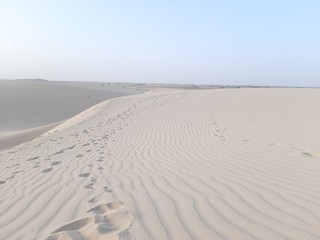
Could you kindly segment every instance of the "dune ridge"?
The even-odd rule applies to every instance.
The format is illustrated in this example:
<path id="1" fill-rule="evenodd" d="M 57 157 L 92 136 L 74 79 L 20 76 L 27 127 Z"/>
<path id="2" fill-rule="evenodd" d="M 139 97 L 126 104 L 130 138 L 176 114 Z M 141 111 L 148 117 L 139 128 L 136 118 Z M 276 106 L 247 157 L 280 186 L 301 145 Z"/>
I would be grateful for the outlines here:
<path id="1" fill-rule="evenodd" d="M 3 132 L 24 130 L 38 127 L 66 120 L 94 105 L 100 102 L 117 97 L 122 96 L 140 93 L 145 91 L 138 86 L 133 84 L 102 83 L 70 82 L 58 82 L 33 79 L 28 80 L 0 80 L 0 134 Z"/>
<path id="2" fill-rule="evenodd" d="M 125 96 L 100 103 L 66 121 L 33 141 L 0 152 L 1 169 L 0 188 L 0 236 L 4 239 L 244 239 L 320 239 L 320 233 L 320 113 L 319 109 L 320 93 L 319 89 L 231 89 L 197 90 L 158 89 L 139 95 Z"/>

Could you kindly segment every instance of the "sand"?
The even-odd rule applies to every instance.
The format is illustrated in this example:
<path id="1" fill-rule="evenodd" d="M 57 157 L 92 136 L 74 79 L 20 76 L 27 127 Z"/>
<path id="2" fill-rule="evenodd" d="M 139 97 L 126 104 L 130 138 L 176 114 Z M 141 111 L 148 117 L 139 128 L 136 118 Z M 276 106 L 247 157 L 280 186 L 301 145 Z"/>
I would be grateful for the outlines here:
<path id="1" fill-rule="evenodd" d="M 35 139 L 0 153 L 1 168 L 0 187 L 0 239 L 198 239 L 320 239 L 320 89 L 228 89 L 198 90 L 156 89 L 143 94 L 120 97 L 102 102 L 67 120 Z"/>
<path id="2" fill-rule="evenodd" d="M 109 99 L 121 96 L 141 93 L 145 91 L 134 84 L 102 83 L 64 82 L 28 79 L 26 80 L 0 80 L 0 132 L 15 131 L 24 130 L 42 126 L 65 120 L 96 104 Z"/>
<path id="3" fill-rule="evenodd" d="M 78 82 L 49 81 L 38 79 L 26 79 L 24 80 L 0 80 L 0 150 L 6 149 L 31 140 L 39 136 L 54 127 L 57 123 L 61 122 L 102 101 L 116 97 L 141 93 L 147 90 L 139 84 L 112 83 Z"/>
<path id="4" fill-rule="evenodd" d="M 32 140 L 38 137 L 47 132 L 53 128 L 61 124 L 64 121 L 59 121 L 61 122 L 54 123 L 39 127 L 23 130 L 16 131 L 0 132 L 0 150 L 9 149 L 22 143 L 24 143 Z"/>

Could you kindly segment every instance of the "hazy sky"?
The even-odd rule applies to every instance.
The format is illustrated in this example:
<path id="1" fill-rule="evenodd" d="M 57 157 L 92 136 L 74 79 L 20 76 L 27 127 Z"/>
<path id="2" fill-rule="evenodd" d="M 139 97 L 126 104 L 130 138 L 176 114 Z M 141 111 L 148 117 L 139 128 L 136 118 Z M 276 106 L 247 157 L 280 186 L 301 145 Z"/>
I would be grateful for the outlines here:
<path id="1" fill-rule="evenodd" d="M 213 84 L 289 85 L 302 86 L 320 86 L 320 0 L 313 0 L 215 0 L 202 1 L 174 0 L 167 1 L 109 0 L 0 0 L 0 79 L 31 78 L 43 78 L 53 80 L 92 81 L 163 82 Z"/>

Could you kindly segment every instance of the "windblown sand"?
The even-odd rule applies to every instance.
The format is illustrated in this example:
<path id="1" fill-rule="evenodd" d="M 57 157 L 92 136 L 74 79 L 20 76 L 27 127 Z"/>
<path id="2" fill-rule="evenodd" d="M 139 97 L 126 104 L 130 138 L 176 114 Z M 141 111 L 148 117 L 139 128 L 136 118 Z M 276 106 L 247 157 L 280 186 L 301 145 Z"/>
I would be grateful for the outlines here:
<path id="1" fill-rule="evenodd" d="M 145 90 L 142 84 L 115 83 L 75 82 L 58 82 L 42 80 L 30 79 L 28 80 L 0 80 L 0 150 L 6 149 L 31 140 L 50 130 L 59 123 L 100 102 L 117 97 L 122 96 L 143 93 Z"/>
<path id="2" fill-rule="evenodd" d="M 66 121 L 40 137 L 11 149 L 0 152 L 0 239 L 200 239 L 320 239 L 320 89 L 238 89 L 190 90 L 158 89 L 143 94 L 122 97 L 103 102 Z"/>

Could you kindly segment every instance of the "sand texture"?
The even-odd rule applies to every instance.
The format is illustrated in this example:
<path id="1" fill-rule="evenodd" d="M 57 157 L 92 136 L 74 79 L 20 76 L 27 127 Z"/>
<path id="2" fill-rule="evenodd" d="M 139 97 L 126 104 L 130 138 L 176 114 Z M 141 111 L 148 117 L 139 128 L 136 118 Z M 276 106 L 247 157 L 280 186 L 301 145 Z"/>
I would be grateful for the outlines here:
<path id="1" fill-rule="evenodd" d="M 0 152 L 0 239 L 139 239 L 184 239 L 267 239 L 320 239 L 320 89 L 231 89 L 197 90 L 157 89 L 142 94 L 120 97 L 100 103 L 69 119 L 34 140 Z"/>
<path id="2" fill-rule="evenodd" d="M 118 83 L 72 82 L 60 82 L 32 79 L 27 79 L 23 80 L 0 80 L 0 150 L 7 149 L 35 138 L 46 132 L 61 122 L 96 104 L 106 100 L 121 96 L 137 94 L 146 91 L 144 85 L 140 84 Z"/>

